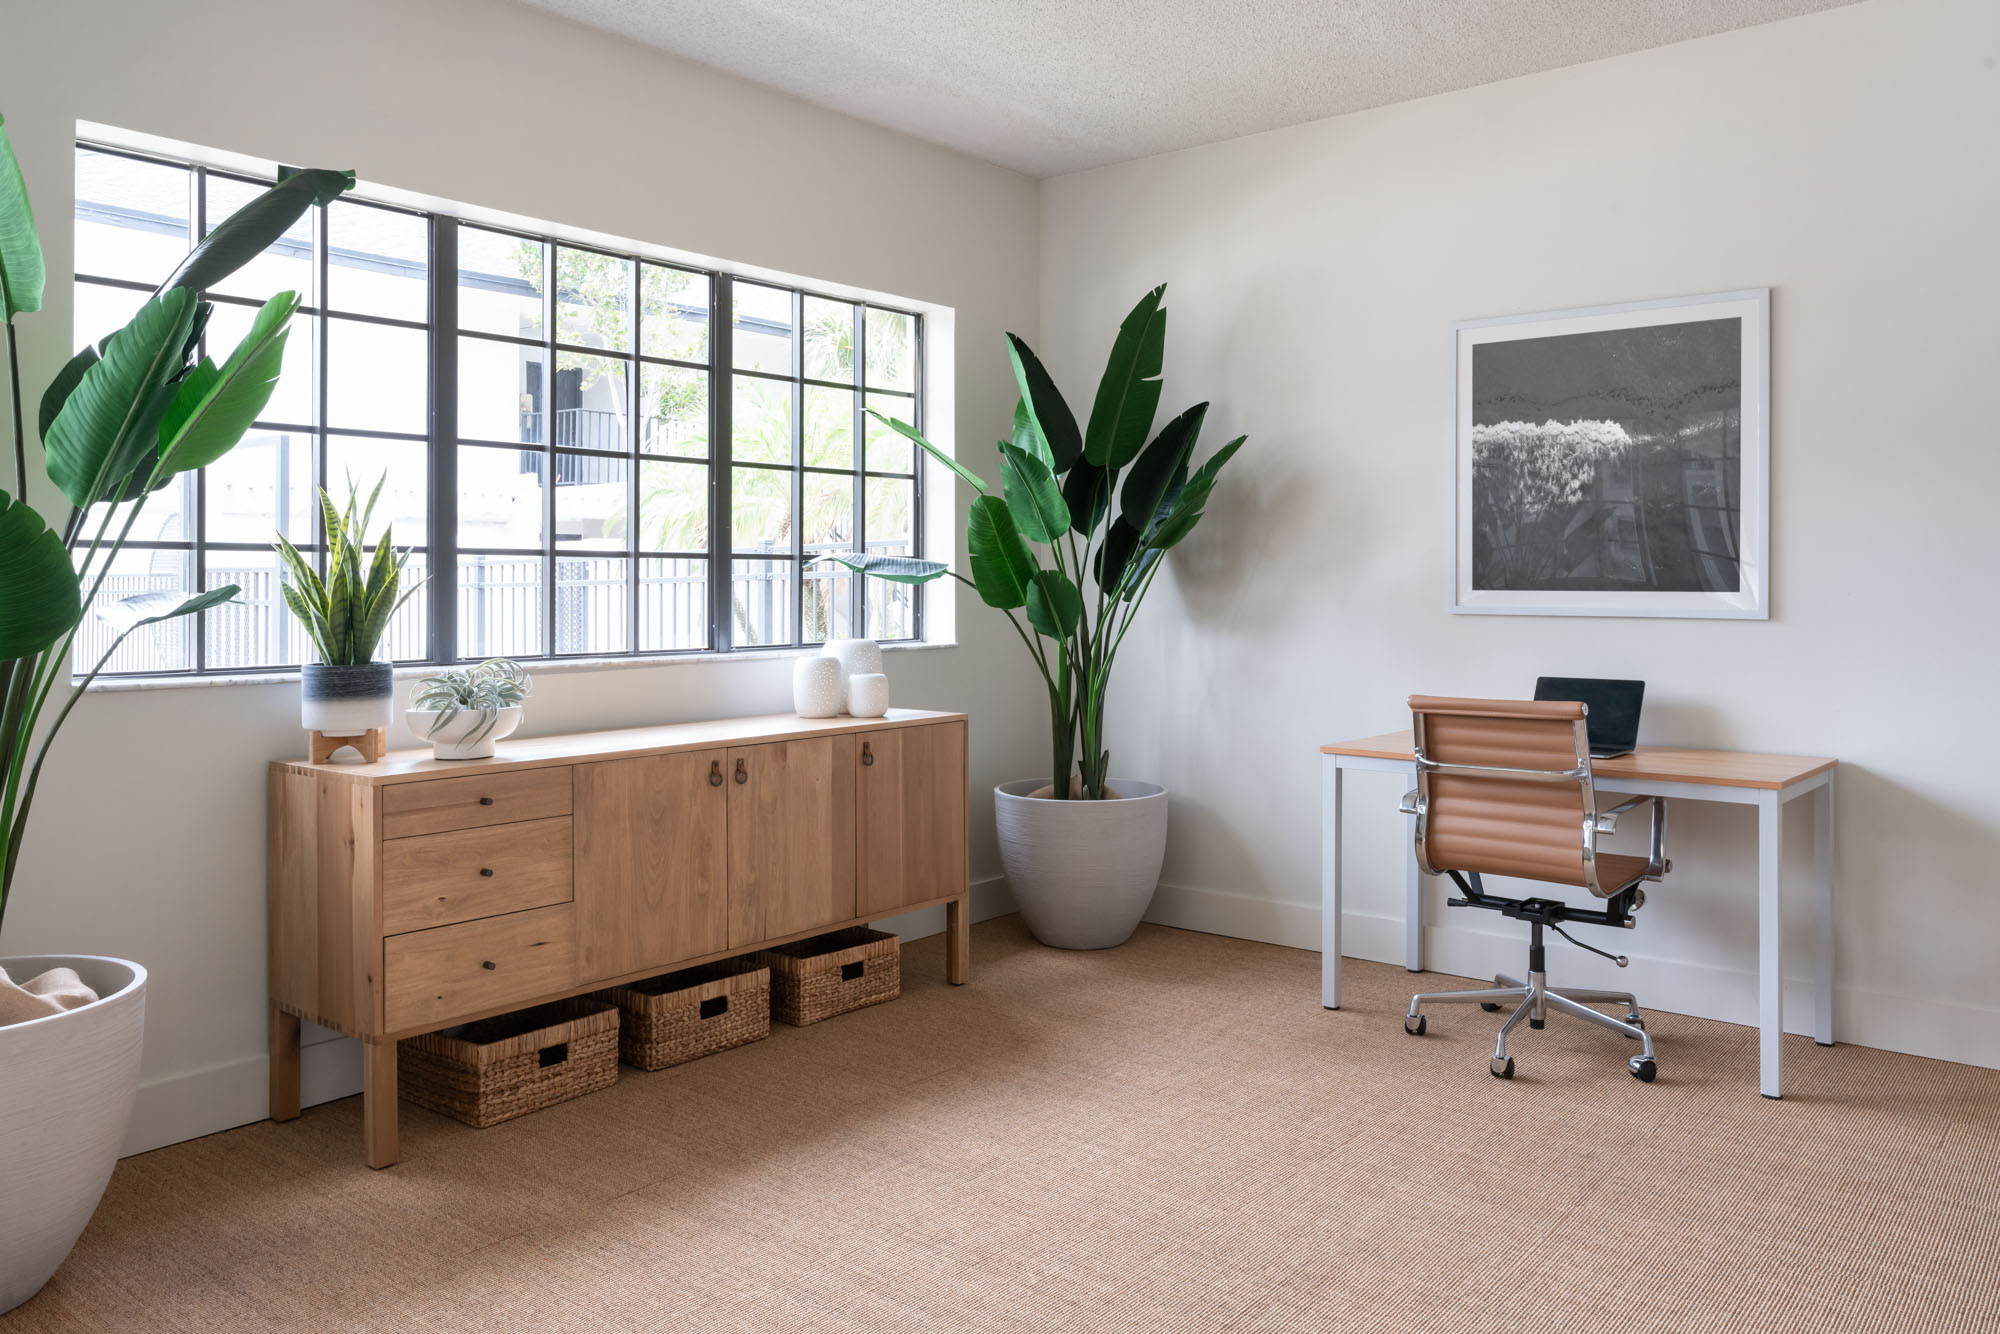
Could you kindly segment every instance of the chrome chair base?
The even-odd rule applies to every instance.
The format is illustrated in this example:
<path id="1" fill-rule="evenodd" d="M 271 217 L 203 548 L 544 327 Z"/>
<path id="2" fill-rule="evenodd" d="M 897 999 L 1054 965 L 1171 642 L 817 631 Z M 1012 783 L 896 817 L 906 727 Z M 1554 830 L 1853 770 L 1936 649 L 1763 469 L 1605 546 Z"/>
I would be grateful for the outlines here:
<path id="1" fill-rule="evenodd" d="M 1548 986 L 1545 972 L 1532 972 L 1525 983 L 1503 974 L 1496 975 L 1494 987 L 1438 993 L 1420 993 L 1413 996 L 1405 1022 L 1406 1033 L 1421 1035 L 1428 1029 L 1422 1006 L 1439 1003 L 1476 1003 L 1489 1010 L 1498 1010 L 1504 1002 L 1519 1002 L 1516 1009 L 1500 1028 L 1490 1066 L 1491 1073 L 1498 1078 L 1512 1078 L 1515 1064 L 1506 1051 L 1507 1035 L 1525 1019 L 1539 1029 L 1550 1008 L 1641 1041 L 1642 1053 L 1627 1062 L 1630 1073 L 1643 1082 L 1652 1082 L 1657 1072 L 1653 1042 L 1632 993 L 1579 988 L 1557 991 Z M 1622 1002 L 1627 1011 L 1623 1021 L 1589 1007 L 1592 1003 Z"/>

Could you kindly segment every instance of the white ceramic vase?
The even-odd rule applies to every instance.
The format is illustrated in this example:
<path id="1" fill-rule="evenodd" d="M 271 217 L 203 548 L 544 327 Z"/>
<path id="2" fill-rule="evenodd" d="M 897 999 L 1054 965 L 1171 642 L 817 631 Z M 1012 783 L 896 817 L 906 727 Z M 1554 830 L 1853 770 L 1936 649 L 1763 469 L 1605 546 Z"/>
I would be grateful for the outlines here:
<path id="1" fill-rule="evenodd" d="M 841 639 L 828 641 L 823 648 L 823 656 L 838 663 L 841 680 L 840 692 L 843 702 L 848 698 L 848 683 L 856 674 L 880 674 L 884 672 L 883 653 L 878 643 L 867 639 Z"/>
<path id="2" fill-rule="evenodd" d="M 804 718 L 834 717 L 841 713 L 844 703 L 845 688 L 839 662 L 831 657 L 802 656 L 794 662 L 793 685 L 795 713 Z"/>
<path id="3" fill-rule="evenodd" d="M 79 1008 L 0 1028 L 0 1196 L 0 1314 L 32 1298 L 61 1265 L 94 1212 L 111 1175 L 124 1140 L 136 1092 L 143 1041 L 146 971 L 134 962 L 94 956 L 29 956 L 0 959 L 10 976 L 20 983 L 58 966 L 73 969 L 101 998 Z"/>
<path id="4" fill-rule="evenodd" d="M 497 742 L 514 732 L 524 718 L 524 706 L 512 705 L 493 710 L 462 709 L 441 728 L 435 726 L 441 710 L 405 709 L 405 722 L 418 739 L 432 745 L 434 758 L 440 760 L 459 760 L 493 757 Z"/>
<path id="5" fill-rule="evenodd" d="M 1025 924 L 1041 943 L 1065 949 L 1104 949 L 1124 943 L 1138 926 L 1157 889 L 1167 834 L 1168 792 L 1161 785 L 1111 778 L 1105 786 L 1120 795 L 1099 800 L 1057 800 L 1028 794 L 1050 787 L 1046 780 L 1029 778 L 995 787 L 996 824 L 1003 868 Z"/>
<path id="6" fill-rule="evenodd" d="M 847 711 L 851 716 L 859 718 L 877 718 L 886 715 L 889 703 L 888 678 L 883 673 L 855 673 L 848 678 Z"/>
<path id="7" fill-rule="evenodd" d="M 387 661 L 348 665 L 306 664 L 302 669 L 301 720 L 304 727 L 327 736 L 360 736 L 374 728 L 387 728 L 392 718 L 393 688 L 393 667 Z"/>

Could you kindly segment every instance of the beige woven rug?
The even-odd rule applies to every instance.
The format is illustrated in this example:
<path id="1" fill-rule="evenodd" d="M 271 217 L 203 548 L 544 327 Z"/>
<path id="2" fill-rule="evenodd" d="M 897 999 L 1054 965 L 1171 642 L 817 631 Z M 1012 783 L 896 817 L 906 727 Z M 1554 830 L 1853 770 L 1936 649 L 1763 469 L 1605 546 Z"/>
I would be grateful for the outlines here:
<path id="1" fill-rule="evenodd" d="M 908 948 L 904 999 L 653 1075 L 624 1071 L 615 1088 L 481 1132 L 404 1106 L 403 1164 L 380 1174 L 362 1167 L 357 1099 L 125 1160 L 80 1247 L 45 1293 L 0 1323 L 0 1334 L 59 1331 L 1073 1330 L 2000 1330 L 2000 1072 L 1788 1039 L 1786 1100 L 1757 1097 L 1753 1030 L 1658 1013 L 1661 1078 L 1644 1087 L 1625 1074 L 1623 1038 L 1559 1019 L 1518 1039 L 1515 1082 L 1486 1074 L 1496 1015 L 1440 1008 L 1424 1040 L 1400 1031 L 1412 978 L 1392 966 L 1353 964 L 1348 1009 L 1319 1009 L 1318 955 L 1148 926 L 1120 951 L 1084 956 L 1034 947 L 1011 917 L 975 929 L 973 985 L 946 988 L 936 938 Z"/>

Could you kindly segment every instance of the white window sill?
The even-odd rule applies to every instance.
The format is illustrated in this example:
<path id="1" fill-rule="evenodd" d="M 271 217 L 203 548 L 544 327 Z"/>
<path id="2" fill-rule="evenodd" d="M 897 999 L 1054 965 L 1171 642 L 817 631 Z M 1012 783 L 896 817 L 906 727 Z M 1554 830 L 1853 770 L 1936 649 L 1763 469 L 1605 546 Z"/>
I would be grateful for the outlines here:
<path id="1" fill-rule="evenodd" d="M 666 656 L 622 656 L 523 661 L 523 665 L 531 675 L 669 667 L 687 664 L 716 664 L 792 658 L 816 651 L 790 647 L 717 653 L 695 653 Z M 103 677 L 88 687 L 90 692 L 116 692 L 221 686 L 251 686 L 296 684 L 302 679 L 299 670 L 289 670 L 264 673 Z M 955 640 L 894 642 L 881 645 L 885 653 L 956 648 Z M 435 665 L 398 665 L 393 672 L 397 680 L 422 678 L 442 669 Z"/>

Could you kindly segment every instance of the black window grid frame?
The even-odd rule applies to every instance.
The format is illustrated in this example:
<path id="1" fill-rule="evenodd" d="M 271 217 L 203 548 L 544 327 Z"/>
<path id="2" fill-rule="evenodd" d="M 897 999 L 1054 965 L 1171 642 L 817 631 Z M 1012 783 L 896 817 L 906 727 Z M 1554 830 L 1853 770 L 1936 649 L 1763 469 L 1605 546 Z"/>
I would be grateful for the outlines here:
<path id="1" fill-rule="evenodd" d="M 310 442 L 315 490 L 308 506 L 309 541 L 294 543 L 324 576 L 327 544 L 317 490 L 327 486 L 331 439 L 372 439 L 424 446 L 427 493 L 426 542 L 409 547 L 427 566 L 425 654 L 393 660 L 400 666 L 448 666 L 485 656 L 459 652 L 457 566 L 461 554 L 540 556 L 542 567 L 542 652 L 518 656 L 523 662 L 658 660 L 813 647 L 824 641 L 804 639 L 804 478 L 810 474 L 852 477 L 854 550 L 866 552 L 867 482 L 874 478 L 907 482 L 911 487 L 910 556 L 924 557 L 926 460 L 912 444 L 909 474 L 868 468 L 866 411 L 872 397 L 907 400 L 914 428 L 924 431 L 927 365 L 924 315 L 915 309 L 757 278 L 744 279 L 790 295 L 792 349 L 790 374 L 736 369 L 733 361 L 733 273 L 596 246 L 550 233 L 518 230 L 349 194 L 338 202 L 425 219 L 428 229 L 426 319 L 419 321 L 331 307 L 328 207 L 309 209 L 311 286 L 294 317 L 313 326 L 311 423 L 258 418 L 250 429 L 304 435 Z M 543 544 L 540 552 L 459 544 L 457 467 L 460 447 L 527 450 L 528 444 L 460 437 L 457 420 L 457 352 L 467 337 L 540 349 L 545 366 L 540 453 L 543 460 Z M 556 457 L 560 455 L 607 458 L 625 463 L 627 545 L 623 551 L 583 550 L 576 555 L 625 562 L 625 649 L 557 651 Z M 329 421 L 329 331 L 335 318 L 423 332 L 427 337 L 425 433 L 334 426 Z M 791 472 L 792 552 L 782 555 L 759 551 L 745 558 L 789 563 L 789 640 L 740 645 L 735 642 L 733 588 L 736 566 L 729 480 L 737 467 L 764 467 Z M 458 238 L 464 226 L 537 244 L 543 254 L 542 340 L 461 328 L 458 318 Z M 631 265 L 631 350 L 623 352 L 560 340 L 557 249 L 599 254 Z M 619 451 L 556 446 L 553 425 L 554 373 L 562 353 L 624 363 L 627 438 Z M 642 544 L 641 476 L 644 462 L 699 464 L 710 472 L 706 552 L 655 551 Z M 707 644 L 679 649 L 642 649 L 640 580 L 644 561 L 699 561 L 706 567 Z M 699 370 L 707 376 L 708 456 L 645 452 L 640 404 L 646 365 Z M 644 352 L 644 282 L 647 265 L 706 277 L 709 293 L 706 363 Z M 792 392 L 790 463 L 737 463 L 733 457 L 733 387 L 738 374 L 785 383 Z M 853 398 L 850 469 L 805 465 L 803 393 L 808 385 L 844 391 Z M 851 383 L 804 375 L 806 299 L 851 306 L 853 315 Z M 188 245 L 208 231 L 208 181 L 215 179 L 266 188 L 269 178 L 96 141 L 77 140 L 78 149 L 188 172 Z M 194 590 L 206 590 L 209 552 L 269 553 L 270 544 L 207 539 L 208 479 L 205 467 L 194 473 L 190 538 L 127 541 L 124 550 L 185 553 Z M 870 310 L 911 321 L 909 390 L 867 383 L 866 322 Z M 280 675 L 298 670 L 296 663 L 210 667 L 206 613 L 192 617 L 189 667 L 102 673 L 99 679 Z M 868 634 L 873 580 L 851 575 L 851 634 Z M 76 271 L 72 283 L 150 294 L 154 284 Z M 925 587 L 910 586 L 910 633 L 883 642 L 923 642 Z M 203 292 L 212 304 L 254 311 L 263 301 L 229 293 Z M 204 333 L 202 355 L 214 355 Z"/>

